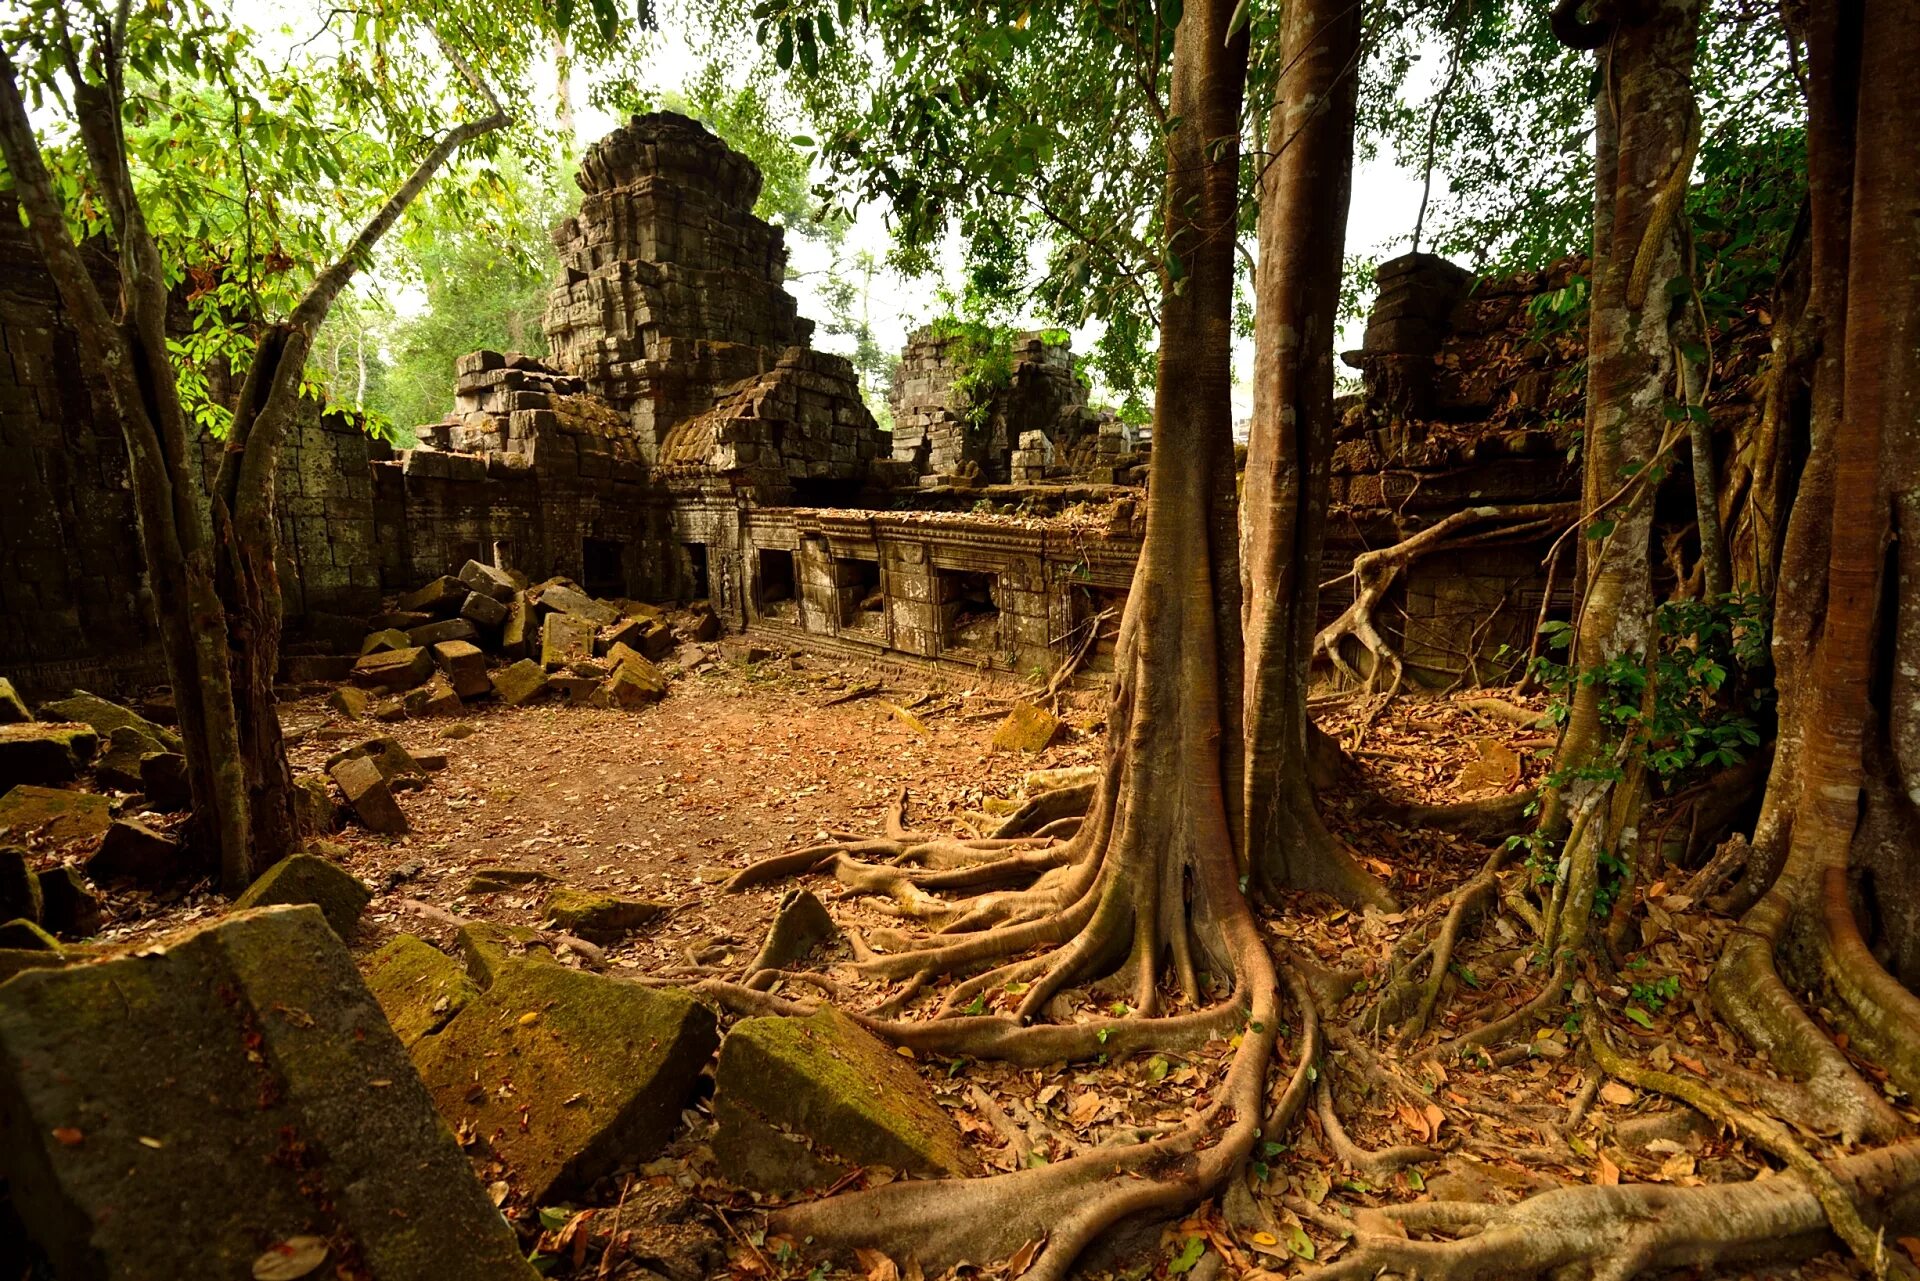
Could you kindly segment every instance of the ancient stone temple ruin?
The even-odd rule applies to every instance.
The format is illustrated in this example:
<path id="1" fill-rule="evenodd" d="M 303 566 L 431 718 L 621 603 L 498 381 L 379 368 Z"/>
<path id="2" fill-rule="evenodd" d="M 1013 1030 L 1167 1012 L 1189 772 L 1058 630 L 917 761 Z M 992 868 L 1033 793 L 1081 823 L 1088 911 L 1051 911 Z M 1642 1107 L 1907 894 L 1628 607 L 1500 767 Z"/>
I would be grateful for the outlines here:
<path id="1" fill-rule="evenodd" d="M 693 120 L 656 113 L 636 118 L 592 147 L 580 167 L 581 209 L 554 230 L 560 270 L 544 316 L 551 357 L 478 351 L 457 362 L 446 419 L 418 429 L 418 446 L 394 451 L 365 435 L 350 416 L 315 412 L 286 442 L 280 479 L 281 567 L 294 657 L 359 637 L 382 601 L 473 560 L 540 579 L 565 575 L 596 596 L 660 602 L 709 599 L 723 622 L 793 645 L 906 664 L 1033 675 L 1084 648 L 1098 671 L 1137 558 L 1148 439 L 1090 404 L 1068 347 L 1053 334 L 1018 335 L 1008 376 L 984 391 L 967 379 L 965 346 L 933 329 L 912 336 L 892 394 L 893 434 L 878 429 L 846 359 L 810 347 L 811 327 L 785 289 L 784 233 L 751 213 L 761 182 L 755 166 Z M 1443 261 L 1422 256 L 1383 267 L 1383 299 L 1358 364 L 1369 392 L 1348 402 L 1336 460 L 1325 578 L 1338 578 L 1358 550 L 1391 541 L 1462 506 L 1572 494 L 1564 381 L 1579 353 L 1528 338 L 1523 304 L 1554 279 L 1478 283 Z M 159 677 L 118 433 L 77 374 L 73 335 L 10 210 L 0 210 L 0 435 L 18 483 L 0 487 L 0 665 L 29 689 L 126 686 Z M 1387 624 L 1417 676 L 1444 683 L 1531 632 L 1544 586 L 1536 545 L 1475 547 L 1422 562 L 1396 587 Z M 1346 604 L 1339 588 L 1323 594 L 1328 617 Z"/>

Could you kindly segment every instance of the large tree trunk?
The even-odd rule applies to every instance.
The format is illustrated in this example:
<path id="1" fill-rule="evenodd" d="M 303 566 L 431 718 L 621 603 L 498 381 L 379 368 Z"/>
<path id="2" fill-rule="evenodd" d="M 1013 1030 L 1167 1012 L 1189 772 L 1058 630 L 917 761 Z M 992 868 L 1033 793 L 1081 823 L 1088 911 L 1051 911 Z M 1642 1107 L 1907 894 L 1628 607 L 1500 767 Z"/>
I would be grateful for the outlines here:
<path id="1" fill-rule="evenodd" d="M 1262 893 L 1294 888 L 1326 891 L 1353 905 L 1383 902 L 1386 894 L 1321 823 L 1308 781 L 1306 687 L 1317 621 L 1318 582 L 1329 488 L 1334 382 L 1332 359 L 1351 176 L 1357 85 L 1352 66 L 1359 54 L 1361 7 L 1346 0 L 1305 0 L 1286 6 L 1282 26 L 1281 77 L 1260 167 L 1259 259 L 1255 278 L 1256 316 L 1253 410 L 1245 475 L 1244 547 L 1246 682 L 1245 858 Z"/>
<path id="2" fill-rule="evenodd" d="M 1814 384 L 1815 445 L 1790 528 L 1774 644 L 1783 693 L 1781 744 L 1757 841 L 1768 845 L 1747 873 L 1766 887 L 1729 942 L 1712 984 L 1716 1007 L 1779 1065 L 1804 1080 L 1816 1120 L 1852 1137 L 1898 1133 L 1902 1122 L 1795 1000 L 1776 969 L 1776 954 L 1788 962 L 1797 986 L 1824 988 L 1835 1021 L 1907 1091 L 1920 1090 L 1920 1001 L 1884 967 L 1882 957 L 1911 982 L 1915 968 L 1911 930 L 1920 911 L 1920 862 L 1913 795 L 1920 778 L 1920 600 L 1908 530 L 1920 527 L 1920 396 L 1920 178 L 1906 153 L 1920 121 L 1920 89 L 1910 71 L 1920 52 L 1920 30 L 1893 0 L 1816 7 L 1809 21 L 1810 166 L 1815 262 L 1813 286 L 1821 346 Z M 1860 926 L 1861 907 L 1881 949 L 1877 958 Z"/>
<path id="3" fill-rule="evenodd" d="M 1620 694 L 1596 674 L 1635 666 L 1648 673 L 1654 638 L 1650 559 L 1656 455 L 1661 451 L 1675 369 L 1668 282 L 1684 271 L 1679 216 L 1698 130 L 1691 81 L 1701 0 L 1661 0 L 1616 22 L 1600 59 L 1603 76 L 1596 102 L 1596 203 L 1583 504 L 1588 569 L 1570 663 L 1577 679 L 1556 765 L 1565 782 L 1550 798 L 1543 819 L 1547 835 L 1565 841 L 1548 881 L 1547 942 L 1558 965 L 1581 952 L 1605 874 L 1623 875 L 1637 863 L 1636 836 L 1646 781 L 1639 753 L 1620 752 L 1605 704 Z"/>

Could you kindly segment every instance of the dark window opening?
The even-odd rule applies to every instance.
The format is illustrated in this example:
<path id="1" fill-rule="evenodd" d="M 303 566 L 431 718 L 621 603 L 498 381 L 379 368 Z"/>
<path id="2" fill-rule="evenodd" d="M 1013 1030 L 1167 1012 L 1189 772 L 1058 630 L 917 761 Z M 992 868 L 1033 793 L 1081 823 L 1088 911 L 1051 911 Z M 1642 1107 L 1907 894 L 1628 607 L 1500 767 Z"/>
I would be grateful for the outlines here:
<path id="1" fill-rule="evenodd" d="M 1074 584 L 1071 590 L 1072 627 L 1065 641 L 1060 660 L 1080 652 L 1092 632 L 1091 647 L 1078 670 L 1085 672 L 1111 673 L 1126 593 L 1125 589 L 1098 587 L 1088 584 Z"/>
<path id="2" fill-rule="evenodd" d="M 708 549 L 705 543 L 684 543 L 682 548 L 685 559 L 685 580 L 689 585 L 688 600 L 707 600 L 711 595 L 708 567 Z"/>
<path id="3" fill-rule="evenodd" d="M 757 586 L 759 608 L 762 615 L 777 618 L 791 618 L 796 613 L 795 569 L 793 552 L 776 549 L 759 549 L 757 556 L 758 563 Z"/>
<path id="4" fill-rule="evenodd" d="M 582 586 L 589 595 L 597 597 L 619 597 L 626 595 L 626 583 L 624 567 L 624 544 L 616 540 L 596 538 L 584 538 L 582 545 L 583 577 Z"/>
<path id="5" fill-rule="evenodd" d="M 878 561 L 838 557 L 833 561 L 841 630 L 884 634 L 885 628 L 884 597 L 881 587 L 880 567 Z"/>
<path id="6" fill-rule="evenodd" d="M 475 541 L 455 541 L 450 544 L 450 572 L 456 572 L 470 560 L 479 560 L 481 552 L 480 542 Z"/>
<path id="7" fill-rule="evenodd" d="M 954 647 L 989 651 L 998 648 L 999 634 L 998 575 L 983 572 L 940 570 L 938 574 L 941 617 L 944 639 Z"/>
<path id="8" fill-rule="evenodd" d="M 827 477 L 796 477 L 791 480 L 792 490 L 791 505 L 799 507 L 830 508 L 846 508 L 860 506 L 866 483 L 864 477 L 843 478 Z"/>

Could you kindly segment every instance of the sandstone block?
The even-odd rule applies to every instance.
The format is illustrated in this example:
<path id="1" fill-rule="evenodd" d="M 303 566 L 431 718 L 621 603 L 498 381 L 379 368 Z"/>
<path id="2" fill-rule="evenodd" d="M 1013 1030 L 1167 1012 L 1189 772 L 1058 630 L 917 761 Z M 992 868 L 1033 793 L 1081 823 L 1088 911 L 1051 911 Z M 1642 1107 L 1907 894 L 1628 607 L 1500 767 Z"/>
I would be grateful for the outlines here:
<path id="1" fill-rule="evenodd" d="M 51 952 L 57 956 L 64 952 L 58 940 L 35 921 L 16 917 L 0 925 L 0 952 L 19 951 Z"/>
<path id="2" fill-rule="evenodd" d="M 110 803 L 108 798 L 94 794 L 22 784 L 0 794 L 0 836 L 10 835 L 18 839 L 36 830 L 57 844 L 96 838 L 104 834 L 110 822 Z"/>
<path id="3" fill-rule="evenodd" d="M 0 676 L 0 724 L 24 723 L 33 719 L 24 701 L 17 692 L 10 680 Z"/>
<path id="4" fill-rule="evenodd" d="M 407 632 L 411 645 L 428 647 L 439 643 L 458 640 L 472 642 L 478 642 L 479 631 L 467 618 L 455 617 L 413 628 Z"/>
<path id="5" fill-rule="evenodd" d="M 548 678 L 541 664 L 531 659 L 521 659 L 505 669 L 492 675 L 491 680 L 493 691 L 502 701 L 512 706 L 520 706 L 530 702 L 544 692 Z"/>
<path id="6" fill-rule="evenodd" d="M 1049 746 L 1064 726 L 1064 722 L 1049 712 L 1033 703 L 1023 701 L 1017 702 L 1007 717 L 996 730 L 991 745 L 995 751 L 1014 751 L 1037 753 Z"/>
<path id="7" fill-rule="evenodd" d="M 339 830 L 342 824 L 342 815 L 326 776 L 319 773 L 310 772 L 296 775 L 293 780 L 293 806 L 297 831 L 304 837 L 327 835 Z"/>
<path id="8" fill-rule="evenodd" d="M 361 656 L 387 651 L 410 648 L 411 642 L 405 629 L 388 628 L 369 633 L 363 641 L 360 652 Z"/>
<path id="9" fill-rule="evenodd" d="M 58 1275 L 77 1277 L 245 1277 L 265 1248 L 292 1238 L 320 1237 L 342 1266 L 388 1281 L 423 1281 L 444 1277 L 533 1281 L 514 1234 L 489 1203 L 345 950 L 311 907 L 237 913 L 155 954 L 15 976 L 0 1003 L 0 1159 L 20 1217 Z"/>
<path id="10" fill-rule="evenodd" d="M 561 885 L 548 896 L 544 911 L 545 918 L 564 931 L 594 942 L 615 942 L 667 911 L 665 906 L 655 902 Z"/>
<path id="11" fill-rule="evenodd" d="M 356 663 L 353 675 L 355 682 L 364 687 L 396 691 L 410 689 L 426 680 L 434 670 L 430 652 L 424 647 L 412 646 L 404 649 L 382 651 L 367 655 Z"/>
<path id="12" fill-rule="evenodd" d="M 87 877 L 98 885 L 123 881 L 145 886 L 159 886 L 179 878 L 189 870 L 179 841 L 136 820 L 120 819 L 111 824 L 96 851 L 85 863 Z"/>
<path id="13" fill-rule="evenodd" d="M 423 782 L 425 772 L 416 759 L 399 741 L 391 737 L 382 736 L 364 739 L 334 753 L 326 760 L 326 768 L 330 771 L 341 762 L 362 757 L 370 758 L 378 768 L 382 778 L 390 783 L 412 781 Z"/>
<path id="14" fill-rule="evenodd" d="M 42 894 L 38 878 L 29 864 L 26 850 L 16 846 L 2 846 L 0 850 L 0 919 L 24 919 L 40 921 L 43 915 Z"/>
<path id="15" fill-rule="evenodd" d="M 461 610 L 461 617 L 479 628 L 489 630 L 502 626 L 509 615 L 509 605 L 488 595 L 478 592 L 470 594 Z"/>
<path id="16" fill-rule="evenodd" d="M 587 619 L 597 627 L 614 623 L 621 615 L 615 606 L 591 597 L 564 579 L 550 579 L 534 588 L 530 594 L 538 608 L 544 611 L 564 613 Z"/>
<path id="17" fill-rule="evenodd" d="M 612 674 L 596 687 L 592 700 L 598 705 L 613 708 L 635 709 L 648 705 L 664 697 L 668 691 L 667 679 L 658 667 L 636 654 L 631 655 L 617 664 Z"/>
<path id="18" fill-rule="evenodd" d="M 736 1183 L 765 1191 L 785 1193 L 830 1185 L 857 1168 L 879 1165 L 924 1176 L 962 1176 L 974 1173 L 974 1163 L 953 1120 L 935 1102 L 929 1087 L 906 1061 L 847 1016 L 829 1007 L 808 1018 L 767 1017 L 742 1020 L 726 1035 L 716 1070 L 713 1109 L 718 1125 L 714 1146 L 721 1170 Z"/>
<path id="19" fill-rule="evenodd" d="M 449 678 L 456 694 L 462 699 L 477 698 L 491 691 L 491 682 L 487 674 L 485 654 L 475 645 L 466 641 L 447 641 L 434 645 L 431 650 L 434 660 Z"/>
<path id="20" fill-rule="evenodd" d="M 351 686 L 344 686 L 333 691 L 325 700 L 325 704 L 328 708 L 338 712 L 350 719 L 365 719 L 371 711 L 372 698 L 364 690 Z"/>
<path id="21" fill-rule="evenodd" d="M 184 755 L 171 752 L 160 752 L 142 756 L 140 764 L 141 789 L 149 806 L 156 812 L 173 814 L 191 808 L 191 793 Z"/>
<path id="22" fill-rule="evenodd" d="M 555 878 L 546 870 L 521 866 L 498 865 L 476 868 L 463 892 L 468 894 L 522 891 L 529 886 L 553 882 Z"/>
<path id="23" fill-rule="evenodd" d="M 577 615 L 562 613 L 550 613 L 543 619 L 541 638 L 541 661 L 547 672 L 555 671 L 575 661 L 589 660 L 593 657 L 596 626 L 592 621 Z"/>
<path id="24" fill-rule="evenodd" d="M 527 657 L 536 631 L 532 608 L 524 592 L 516 592 L 509 604 L 507 617 L 502 625 L 499 648 L 503 655 L 513 658 Z"/>
<path id="25" fill-rule="evenodd" d="M 457 612 L 471 589 L 458 578 L 450 575 L 443 575 L 415 591 L 401 597 L 397 603 L 400 611 L 425 613 L 436 617 L 447 617 Z"/>
<path id="26" fill-rule="evenodd" d="M 92 727 L 84 723 L 28 722 L 0 724 L 0 793 L 20 783 L 50 785 L 71 781 L 94 755 L 99 745 L 99 738 Z"/>
<path id="27" fill-rule="evenodd" d="M 74 690 L 68 697 L 43 705 L 40 711 L 40 720 L 84 723 L 91 726 L 101 741 L 110 739 L 115 729 L 124 727 L 132 729 L 153 741 L 153 749 L 179 753 L 184 750 L 182 741 L 176 733 L 114 702 L 82 690 Z"/>
<path id="28" fill-rule="evenodd" d="M 511 576 L 504 570 L 476 560 L 469 560 L 462 567 L 458 575 L 459 580 L 473 592 L 483 594 L 501 602 L 509 601 L 517 588 Z"/>
<path id="29" fill-rule="evenodd" d="M 436 672 L 426 683 L 406 693 L 402 701 L 405 712 L 412 716 L 457 715 L 462 709 L 462 703 L 453 685 L 444 672 Z"/>
<path id="30" fill-rule="evenodd" d="M 409 825 L 378 765 L 369 757 L 359 757 L 345 760 L 331 767 L 329 772 L 341 790 L 360 822 L 370 830 L 382 834 L 399 834 L 409 831 Z"/>
<path id="31" fill-rule="evenodd" d="M 490 987 L 504 965 L 511 961 L 551 964 L 557 963 L 551 946 L 541 932 L 530 927 L 501 924 L 487 921 L 473 921 L 460 927 L 456 934 L 456 941 L 468 974 L 480 988 Z"/>
<path id="32" fill-rule="evenodd" d="M 360 880 L 328 860 L 309 854 L 294 854 L 278 862 L 261 874 L 234 902 L 237 909 L 271 906 L 309 904 L 318 907 L 335 934 L 344 940 L 352 939 L 360 916 L 372 897 L 372 891 Z"/>
<path id="33" fill-rule="evenodd" d="M 101 924 L 101 900 L 70 864 L 62 864 L 40 872 L 37 879 L 42 899 L 41 923 L 58 936 L 69 938 L 84 938 L 96 932 Z"/>
<path id="34" fill-rule="evenodd" d="M 402 1043 L 410 1049 L 422 1039 L 440 1030 L 481 991 L 458 962 L 415 935 L 401 934 L 373 954 L 367 962 L 366 982 Z"/>
<path id="35" fill-rule="evenodd" d="M 650 989 L 549 964 L 507 961 L 486 990 L 440 1031 L 415 1046 L 415 1065 L 447 1122 L 484 1140 L 514 1173 L 517 1191 L 533 1204 L 546 1205 L 577 1192 L 620 1165 L 648 1159 L 666 1144 L 717 1041 L 713 1014 L 683 992 Z"/>

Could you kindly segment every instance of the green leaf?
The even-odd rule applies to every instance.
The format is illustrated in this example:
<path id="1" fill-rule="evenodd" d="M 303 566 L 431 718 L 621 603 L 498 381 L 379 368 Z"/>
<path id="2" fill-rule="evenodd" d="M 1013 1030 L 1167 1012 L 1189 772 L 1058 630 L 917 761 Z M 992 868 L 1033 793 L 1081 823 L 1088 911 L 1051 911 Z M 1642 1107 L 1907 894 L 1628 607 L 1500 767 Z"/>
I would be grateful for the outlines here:
<path id="1" fill-rule="evenodd" d="M 1181 1275 L 1193 1270 L 1207 1251 L 1205 1237 L 1193 1236 L 1187 1238 L 1181 1250 L 1168 1265 L 1168 1275 Z"/>
<path id="2" fill-rule="evenodd" d="M 1653 1026 L 1652 1017 L 1648 1012 L 1636 1006 L 1630 1005 L 1625 1008 L 1624 1012 L 1627 1017 L 1641 1026 L 1650 1030 Z"/>

